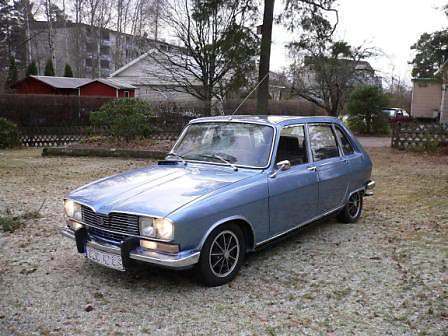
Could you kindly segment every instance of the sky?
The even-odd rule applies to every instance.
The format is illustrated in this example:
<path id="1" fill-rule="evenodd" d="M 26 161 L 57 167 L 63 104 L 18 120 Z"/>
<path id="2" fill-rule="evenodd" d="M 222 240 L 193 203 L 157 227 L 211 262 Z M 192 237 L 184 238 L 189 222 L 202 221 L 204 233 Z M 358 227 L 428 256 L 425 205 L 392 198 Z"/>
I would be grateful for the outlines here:
<path id="1" fill-rule="evenodd" d="M 335 38 L 344 40 L 353 45 L 362 45 L 376 48 L 381 51 L 381 55 L 368 60 L 382 77 L 400 79 L 410 85 L 412 65 L 407 64 L 414 58 L 410 46 L 416 42 L 421 34 L 425 32 L 431 32 L 448 27 L 448 19 L 441 10 L 442 5 L 448 4 L 448 0 L 336 0 L 336 7 L 339 12 L 339 24 L 335 33 Z M 273 30 L 273 41 L 271 53 L 271 69 L 277 72 L 291 62 L 288 57 L 288 52 L 284 45 L 293 39 L 293 35 L 280 26 L 276 25 Z M 277 1 L 276 10 L 278 10 L 279 1 Z"/>

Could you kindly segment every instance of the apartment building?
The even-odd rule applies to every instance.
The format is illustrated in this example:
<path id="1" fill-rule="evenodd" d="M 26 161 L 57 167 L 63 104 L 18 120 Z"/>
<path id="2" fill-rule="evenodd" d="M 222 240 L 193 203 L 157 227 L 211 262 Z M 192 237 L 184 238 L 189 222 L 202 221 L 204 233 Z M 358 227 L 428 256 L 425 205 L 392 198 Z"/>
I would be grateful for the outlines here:
<path id="1" fill-rule="evenodd" d="M 51 51 L 50 44 L 54 45 L 55 65 L 56 76 L 63 76 L 65 65 L 68 64 L 72 67 L 75 77 L 86 77 L 95 78 L 108 76 L 121 67 L 142 54 L 150 48 L 160 43 L 168 45 L 167 43 L 117 32 L 109 29 L 103 29 L 85 24 L 76 24 L 71 22 L 61 23 L 53 23 L 51 29 L 51 44 L 48 21 L 36 21 L 31 24 L 30 31 L 31 36 L 29 50 L 31 57 L 37 64 L 39 74 L 43 75 L 46 63 L 51 57 Z"/>

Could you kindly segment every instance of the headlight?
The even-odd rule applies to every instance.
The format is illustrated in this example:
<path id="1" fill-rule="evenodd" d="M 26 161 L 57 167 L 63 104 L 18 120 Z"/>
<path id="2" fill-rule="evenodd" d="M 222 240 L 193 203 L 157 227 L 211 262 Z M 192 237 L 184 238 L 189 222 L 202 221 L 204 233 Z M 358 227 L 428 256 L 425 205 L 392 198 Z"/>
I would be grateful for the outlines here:
<path id="1" fill-rule="evenodd" d="M 166 240 L 172 240 L 174 236 L 174 225 L 172 221 L 168 219 L 164 218 L 159 218 L 161 219 L 154 219 L 153 224 L 154 222 L 154 228 L 156 233 L 156 237 Z"/>
<path id="2" fill-rule="evenodd" d="M 139 222 L 140 234 L 145 237 L 152 238 L 157 238 L 165 240 L 172 240 L 174 236 L 174 226 L 172 221 L 168 219 L 164 218 L 159 219 L 148 217 L 140 217 Z"/>
<path id="3" fill-rule="evenodd" d="M 154 237 L 154 231 L 153 222 L 153 218 L 145 217 L 140 217 L 139 220 L 140 233 L 142 236 L 149 237 Z"/>
<path id="4" fill-rule="evenodd" d="M 71 200 L 65 200 L 64 203 L 65 214 L 70 218 L 76 219 L 81 221 L 82 219 L 81 209 L 81 205 Z"/>

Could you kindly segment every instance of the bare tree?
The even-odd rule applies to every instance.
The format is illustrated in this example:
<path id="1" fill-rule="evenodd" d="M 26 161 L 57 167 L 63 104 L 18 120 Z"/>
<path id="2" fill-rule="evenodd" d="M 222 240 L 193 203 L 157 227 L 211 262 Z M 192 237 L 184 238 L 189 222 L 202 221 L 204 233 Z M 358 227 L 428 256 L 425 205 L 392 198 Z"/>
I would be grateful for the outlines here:
<path id="1" fill-rule="evenodd" d="M 50 53 L 52 63 L 54 68 L 56 69 L 56 60 L 54 46 L 54 36 L 53 23 L 52 8 L 52 4 L 51 0 L 44 0 L 44 3 L 45 13 L 48 25 L 48 42 Z"/>
<path id="2" fill-rule="evenodd" d="M 174 33 L 175 37 L 181 42 L 182 47 L 175 51 L 167 49 L 166 44 L 161 44 L 156 52 L 152 54 L 152 58 L 161 68 L 161 77 L 165 82 L 176 83 L 170 89 L 186 92 L 207 104 L 209 113 L 211 113 L 211 105 L 212 99 L 222 100 L 228 92 L 240 87 L 247 81 L 246 75 L 254 69 L 254 58 L 257 53 L 257 47 L 258 41 L 256 35 L 245 25 L 250 22 L 251 15 L 254 9 L 251 2 L 238 0 L 224 1 L 211 0 L 202 2 L 185 0 L 178 0 L 171 5 L 166 19 Z"/>

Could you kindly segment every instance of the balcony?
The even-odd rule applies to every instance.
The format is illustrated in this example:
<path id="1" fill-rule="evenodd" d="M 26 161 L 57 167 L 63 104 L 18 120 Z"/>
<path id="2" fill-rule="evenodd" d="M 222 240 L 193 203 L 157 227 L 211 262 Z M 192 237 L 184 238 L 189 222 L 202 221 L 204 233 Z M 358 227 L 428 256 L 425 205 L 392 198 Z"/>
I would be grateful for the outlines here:
<path id="1" fill-rule="evenodd" d="M 112 46 L 112 41 L 110 40 L 101 40 L 101 45 L 104 46 L 110 46 L 108 47 Z"/>

